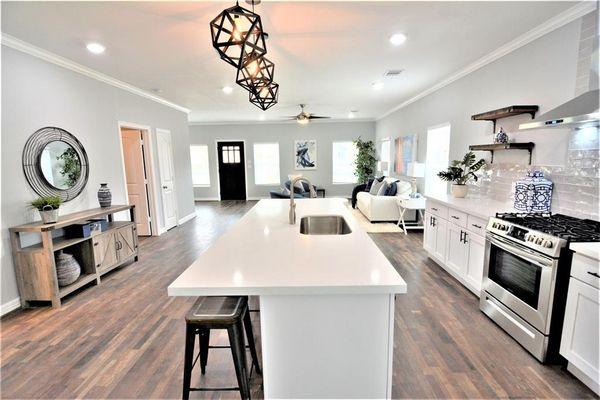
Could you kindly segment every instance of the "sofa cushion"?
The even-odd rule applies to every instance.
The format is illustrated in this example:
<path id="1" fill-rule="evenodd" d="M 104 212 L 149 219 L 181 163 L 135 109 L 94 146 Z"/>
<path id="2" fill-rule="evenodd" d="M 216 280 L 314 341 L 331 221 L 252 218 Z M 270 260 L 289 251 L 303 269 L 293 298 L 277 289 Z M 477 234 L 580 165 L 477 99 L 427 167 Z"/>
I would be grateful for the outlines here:
<path id="1" fill-rule="evenodd" d="M 377 193 L 377 196 L 384 196 L 387 190 L 389 185 L 387 181 L 384 180 L 381 184 Z"/>
<path id="2" fill-rule="evenodd" d="M 381 186 L 383 185 L 383 180 L 380 181 L 376 179 L 373 182 L 369 191 L 370 194 L 377 195 Z"/>

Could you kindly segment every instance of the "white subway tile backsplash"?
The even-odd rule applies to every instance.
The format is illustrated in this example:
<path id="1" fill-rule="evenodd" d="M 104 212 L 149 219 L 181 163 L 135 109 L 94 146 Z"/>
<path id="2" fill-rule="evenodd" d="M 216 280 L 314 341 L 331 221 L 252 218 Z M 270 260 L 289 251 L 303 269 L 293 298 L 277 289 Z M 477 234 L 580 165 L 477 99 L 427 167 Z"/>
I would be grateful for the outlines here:
<path id="1" fill-rule="evenodd" d="M 514 182 L 524 177 L 529 170 L 540 170 L 544 172 L 545 177 L 553 182 L 552 212 L 565 214 L 581 218 L 600 220 L 599 210 L 600 200 L 600 156 L 598 130 L 594 128 L 571 131 L 571 134 L 565 165 L 528 165 L 504 163 L 495 163 L 486 166 L 485 170 L 480 173 L 481 177 L 473 186 L 470 191 L 470 197 L 495 200 L 505 202 L 514 200 Z"/>

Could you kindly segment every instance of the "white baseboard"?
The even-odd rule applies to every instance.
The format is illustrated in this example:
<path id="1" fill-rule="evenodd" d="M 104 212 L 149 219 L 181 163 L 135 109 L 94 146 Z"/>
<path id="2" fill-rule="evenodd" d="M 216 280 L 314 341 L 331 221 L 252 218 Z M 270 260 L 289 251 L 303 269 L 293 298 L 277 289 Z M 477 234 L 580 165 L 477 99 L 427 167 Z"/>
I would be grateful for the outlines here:
<path id="1" fill-rule="evenodd" d="M 0 316 L 2 316 L 10 312 L 19 308 L 20 308 L 21 304 L 20 302 L 20 298 L 16 298 L 12 300 L 5 303 L 0 306 Z"/>
<path id="2" fill-rule="evenodd" d="M 194 213 L 191 213 L 184 217 L 178 220 L 178 224 L 181 225 L 187 222 L 196 217 L 195 211 Z"/>
<path id="3" fill-rule="evenodd" d="M 217 201 L 221 200 L 217 197 L 198 197 L 193 199 L 195 200 L 193 201 Z"/>
<path id="4" fill-rule="evenodd" d="M 158 235 L 156 236 L 159 236 L 167 232 L 168 230 L 166 228 L 162 227 L 161 226 L 158 230 Z"/>

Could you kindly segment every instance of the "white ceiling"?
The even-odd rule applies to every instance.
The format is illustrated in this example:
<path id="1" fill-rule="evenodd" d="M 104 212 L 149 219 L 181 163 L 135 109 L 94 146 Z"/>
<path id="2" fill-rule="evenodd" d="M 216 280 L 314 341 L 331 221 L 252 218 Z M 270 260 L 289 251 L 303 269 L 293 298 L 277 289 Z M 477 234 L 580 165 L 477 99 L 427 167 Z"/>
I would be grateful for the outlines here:
<path id="1" fill-rule="evenodd" d="M 190 121 L 231 121 L 258 120 L 263 113 L 268 120 L 298 114 L 298 103 L 308 103 L 308 112 L 346 119 L 350 110 L 358 110 L 357 118 L 376 118 L 481 57 L 574 5 L 569 2 L 264 2 L 255 9 L 262 16 L 264 29 L 269 33 L 268 56 L 275 64 L 275 79 L 280 85 L 279 104 L 264 113 L 247 101 L 247 92 L 235 84 L 235 69 L 219 59 L 211 44 L 208 22 L 223 9 L 234 4 L 230 2 L 2 2 L 2 31 L 44 49 L 143 89 L 161 88 L 159 96 L 190 109 Z M 87 41 L 99 41 L 108 48 L 103 55 L 92 55 L 84 48 Z M 395 32 L 403 32 L 409 39 L 400 47 L 393 47 L 387 39 Z M 404 69 L 400 78 L 384 78 L 383 73 L 390 69 Z M 370 83 L 383 79 L 385 86 L 380 92 L 373 90 Z M 228 96 L 220 90 L 223 85 L 234 86 L 234 92 Z"/>

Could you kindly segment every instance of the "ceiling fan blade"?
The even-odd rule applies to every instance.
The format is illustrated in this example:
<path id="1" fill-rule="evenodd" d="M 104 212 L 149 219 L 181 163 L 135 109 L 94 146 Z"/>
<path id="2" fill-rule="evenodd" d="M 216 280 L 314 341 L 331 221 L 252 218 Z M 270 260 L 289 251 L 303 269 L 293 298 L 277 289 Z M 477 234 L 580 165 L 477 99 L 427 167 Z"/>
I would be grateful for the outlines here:
<path id="1" fill-rule="evenodd" d="M 328 119 L 332 117 L 327 116 L 320 116 L 312 115 L 307 118 L 312 119 Z"/>

